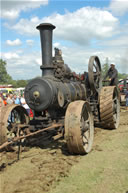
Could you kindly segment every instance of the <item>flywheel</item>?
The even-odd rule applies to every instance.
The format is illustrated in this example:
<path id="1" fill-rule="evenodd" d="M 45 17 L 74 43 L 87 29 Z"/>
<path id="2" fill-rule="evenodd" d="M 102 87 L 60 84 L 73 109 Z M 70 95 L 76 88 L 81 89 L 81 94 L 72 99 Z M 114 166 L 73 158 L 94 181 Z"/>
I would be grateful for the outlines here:
<path id="1" fill-rule="evenodd" d="M 118 128 L 119 124 L 120 112 L 120 104 L 119 100 L 120 102 L 119 92 L 116 86 L 106 86 L 101 89 L 99 100 L 100 114 L 101 126 L 104 126 L 102 127 L 110 129 L 114 129 Z"/>
<path id="2" fill-rule="evenodd" d="M 98 57 L 99 56 L 91 56 L 89 60 L 88 71 L 88 76 L 90 87 L 93 92 L 93 93 L 101 91 L 100 90 L 102 85 L 101 72 L 101 66 L 100 61 Z"/>
<path id="3" fill-rule="evenodd" d="M 10 104 L 12 105 L 9 105 L 2 107 L 1 111 L 0 124 L 0 144 L 2 144 L 7 141 L 11 141 L 13 138 L 18 136 L 19 134 L 19 128 L 29 123 L 29 117 L 27 111 L 20 105 Z"/>
<path id="4" fill-rule="evenodd" d="M 69 151 L 70 153 L 81 154 L 85 154 L 90 152 L 92 147 L 93 142 L 94 132 L 93 118 L 90 107 L 88 102 L 80 100 L 78 100 L 70 103 L 66 111 L 65 120 L 65 137 Z"/>

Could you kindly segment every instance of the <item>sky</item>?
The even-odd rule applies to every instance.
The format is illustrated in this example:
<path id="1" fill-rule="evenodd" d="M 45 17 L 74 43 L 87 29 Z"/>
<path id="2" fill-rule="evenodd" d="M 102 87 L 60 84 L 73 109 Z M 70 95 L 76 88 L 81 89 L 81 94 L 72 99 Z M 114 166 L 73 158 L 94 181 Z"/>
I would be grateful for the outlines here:
<path id="1" fill-rule="evenodd" d="M 35 0 L 0 0 L 1 3 L 0 8 L 1 12 L 0 17 L 1 17 L 0 51 L 0 57 L 7 62 L 7 70 L 14 80 L 25 79 L 30 79 L 41 75 L 40 64 L 41 66 L 41 53 L 40 36 L 39 31 L 35 28 L 41 23 L 51 23 L 57 27 L 53 32 L 53 56 L 54 54 L 54 48 L 57 47 L 62 50 L 62 55 L 65 63 L 68 64 L 71 69 L 77 73 L 81 73 L 88 70 L 88 64 L 90 56 L 97 55 L 100 60 L 102 66 L 106 61 L 108 57 L 109 64 L 114 62 L 119 73 L 128 73 L 128 0 L 39 0 L 41 1 Z"/>

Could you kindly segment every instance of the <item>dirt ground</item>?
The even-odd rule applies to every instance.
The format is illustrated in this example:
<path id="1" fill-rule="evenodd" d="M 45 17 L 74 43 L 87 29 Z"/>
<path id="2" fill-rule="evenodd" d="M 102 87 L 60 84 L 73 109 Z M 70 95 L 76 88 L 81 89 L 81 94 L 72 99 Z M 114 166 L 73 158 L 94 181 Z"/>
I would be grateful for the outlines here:
<path id="1" fill-rule="evenodd" d="M 51 192 L 56 193 L 73 192 L 80 193 L 85 192 L 83 185 L 83 189 L 79 188 L 79 183 L 74 192 L 74 186 L 71 186 L 71 182 L 76 179 L 72 179 L 72 175 L 77 177 L 77 181 L 79 181 L 79 171 L 74 171 L 78 173 L 72 174 L 72 170 L 77 170 L 80 166 L 80 172 L 82 169 L 82 164 L 88 162 L 86 170 L 90 172 L 93 167 L 96 160 L 93 159 L 94 163 L 88 161 L 92 155 L 94 159 L 97 155 L 99 160 L 102 160 L 102 163 L 109 162 L 109 169 L 104 172 L 105 175 L 108 176 L 108 172 L 111 173 L 112 162 L 113 158 L 110 156 L 108 161 L 106 161 L 106 158 L 101 156 L 104 152 L 106 156 L 106 150 L 111 149 L 111 145 L 118 148 L 118 144 L 116 142 L 124 137 L 128 139 L 128 113 L 123 108 L 121 111 L 121 116 L 120 127 L 116 130 L 113 131 L 96 128 L 96 131 L 93 148 L 92 152 L 85 156 L 76 156 L 68 154 L 67 148 L 64 140 L 62 139 L 42 147 L 27 147 L 20 155 L 20 159 L 21 160 L 17 161 L 17 154 L 13 152 L 1 152 L 0 169 L 0 193 L 42 193 Z M 116 191 L 116 188 L 112 191 L 107 190 L 103 192 L 105 184 L 109 184 L 112 179 L 110 178 L 104 178 L 104 183 L 102 183 L 102 189 L 99 182 L 97 185 L 95 182 L 95 175 L 98 176 L 99 174 L 94 171 L 93 175 L 91 174 L 92 178 L 85 175 L 86 171 L 82 176 L 82 180 L 86 178 L 86 182 L 88 182 L 92 187 L 92 192 L 90 188 L 90 193 L 105 192 L 107 193 Z M 128 173 L 128 163 L 127 161 L 127 171 L 123 172 L 122 182 L 124 182 L 124 186 L 126 186 L 125 180 L 128 179 L 128 176 L 126 176 Z M 128 145 L 128 144 L 124 143 L 121 149 L 117 149 L 121 153 Z M 115 147 L 112 151 L 116 159 L 116 150 Z M 125 155 L 128 162 L 128 153 Z M 97 187 L 97 191 L 94 191 L 95 187 Z M 128 187 L 124 189 L 128 191 Z M 75 184 L 78 183 L 74 181 Z M 91 181 L 88 179 L 91 178 Z"/>

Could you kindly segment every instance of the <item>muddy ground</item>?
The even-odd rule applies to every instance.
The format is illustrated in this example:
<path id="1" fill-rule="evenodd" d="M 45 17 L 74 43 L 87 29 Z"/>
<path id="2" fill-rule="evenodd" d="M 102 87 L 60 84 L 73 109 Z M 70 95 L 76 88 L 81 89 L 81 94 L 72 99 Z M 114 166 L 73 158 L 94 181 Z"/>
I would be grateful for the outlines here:
<path id="1" fill-rule="evenodd" d="M 65 140 L 61 139 L 54 142 L 43 145 L 39 145 L 32 147 L 25 147 L 21 153 L 19 162 L 17 159 L 17 154 L 14 152 L 1 152 L 0 173 L 0 183 L 1 193 L 39 193 L 37 192 L 43 193 L 48 192 L 54 190 L 61 180 L 70 175 L 70 173 L 72 166 L 76 166 L 81 163 L 82 156 L 74 156 L 69 154 L 66 145 Z M 104 150 L 97 145 L 101 142 L 107 140 L 107 136 L 111 135 L 111 131 L 98 128 L 96 128 L 95 133 L 95 138 L 93 147 L 92 152 L 96 153 Z M 128 131 L 128 113 L 123 108 L 121 111 L 121 117 L 120 126 L 118 130 L 113 132 L 121 132 L 125 126 L 125 132 L 127 127 L 127 133 Z"/>

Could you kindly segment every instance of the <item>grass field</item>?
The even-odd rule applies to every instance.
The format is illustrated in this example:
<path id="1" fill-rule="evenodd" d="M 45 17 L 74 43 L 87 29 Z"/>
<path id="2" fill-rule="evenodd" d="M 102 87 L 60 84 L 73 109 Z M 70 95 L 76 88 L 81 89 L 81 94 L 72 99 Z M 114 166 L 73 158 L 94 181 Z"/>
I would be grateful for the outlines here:
<path id="1" fill-rule="evenodd" d="M 94 145 L 94 148 L 92 152 L 86 156 L 83 156 L 78 164 L 77 164 L 72 167 L 70 175 L 62 180 L 58 185 L 56 183 L 56 188 L 52 189 L 50 193 L 128 193 L 128 123 L 128 112 L 122 113 L 121 116 L 121 123 L 120 128 L 116 130 L 108 131 L 102 130 L 99 136 L 96 136 L 95 143 L 99 145 Z"/>

